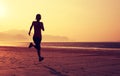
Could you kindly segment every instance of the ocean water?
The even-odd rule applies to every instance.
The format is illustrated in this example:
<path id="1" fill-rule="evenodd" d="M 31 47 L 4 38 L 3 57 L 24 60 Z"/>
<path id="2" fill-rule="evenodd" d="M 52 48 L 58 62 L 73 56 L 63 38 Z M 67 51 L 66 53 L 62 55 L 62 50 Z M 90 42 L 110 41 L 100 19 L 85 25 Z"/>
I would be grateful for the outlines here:
<path id="1" fill-rule="evenodd" d="M 120 42 L 43 42 L 42 45 L 44 47 L 58 48 L 65 48 L 78 49 L 100 49 L 113 50 L 113 49 L 116 50 L 120 50 Z"/>
<path id="2" fill-rule="evenodd" d="M 69 48 L 74 49 L 101 49 L 114 50 L 112 49 L 116 50 L 120 50 L 120 42 L 42 42 L 41 45 L 42 47 L 49 48 L 64 48 L 69 49 L 67 48 L 71 49 Z M 10 43 L 2 44 L 0 46 L 11 46 L 24 47 L 28 47 L 30 42 L 8 42 Z"/>
<path id="3" fill-rule="evenodd" d="M 72 47 L 90 47 L 103 48 L 120 48 L 120 42 L 43 42 L 42 45 L 45 46 L 57 46 L 55 47 L 59 46 Z"/>

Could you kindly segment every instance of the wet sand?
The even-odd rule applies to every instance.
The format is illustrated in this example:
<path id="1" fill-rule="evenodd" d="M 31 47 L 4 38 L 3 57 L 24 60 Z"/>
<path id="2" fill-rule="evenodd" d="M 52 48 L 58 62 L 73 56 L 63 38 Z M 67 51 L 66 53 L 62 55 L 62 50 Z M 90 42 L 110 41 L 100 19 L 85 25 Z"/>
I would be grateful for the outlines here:
<path id="1" fill-rule="evenodd" d="M 44 61 L 40 62 L 38 60 L 36 51 L 34 48 L 28 49 L 30 48 L 20 47 L 5 47 L 1 46 L 0 49 L 0 76 L 120 76 L 120 50 L 99 50 L 95 49 L 91 50 L 87 49 L 74 49 L 56 48 L 42 48 L 42 56 L 44 56 Z"/>

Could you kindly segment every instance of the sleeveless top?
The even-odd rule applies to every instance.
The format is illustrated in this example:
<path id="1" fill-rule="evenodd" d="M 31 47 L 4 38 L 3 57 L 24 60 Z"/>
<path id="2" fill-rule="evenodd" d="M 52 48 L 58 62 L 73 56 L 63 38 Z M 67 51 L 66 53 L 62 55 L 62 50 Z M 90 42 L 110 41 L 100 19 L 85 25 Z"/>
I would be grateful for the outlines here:
<path id="1" fill-rule="evenodd" d="M 34 27 L 34 36 L 32 37 L 37 37 L 41 38 L 42 37 L 41 30 L 43 27 L 43 23 L 41 22 L 33 21 L 33 23 L 32 23 Z"/>

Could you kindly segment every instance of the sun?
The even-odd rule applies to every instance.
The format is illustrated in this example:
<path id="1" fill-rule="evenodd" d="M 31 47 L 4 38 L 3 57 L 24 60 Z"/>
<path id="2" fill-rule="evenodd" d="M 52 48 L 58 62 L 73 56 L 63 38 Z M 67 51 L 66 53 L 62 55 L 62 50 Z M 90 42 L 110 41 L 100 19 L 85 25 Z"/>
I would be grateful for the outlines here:
<path id="1" fill-rule="evenodd" d="M 6 10 L 5 5 L 4 7 L 1 3 L 0 5 L 0 17 L 2 17 L 6 15 Z"/>

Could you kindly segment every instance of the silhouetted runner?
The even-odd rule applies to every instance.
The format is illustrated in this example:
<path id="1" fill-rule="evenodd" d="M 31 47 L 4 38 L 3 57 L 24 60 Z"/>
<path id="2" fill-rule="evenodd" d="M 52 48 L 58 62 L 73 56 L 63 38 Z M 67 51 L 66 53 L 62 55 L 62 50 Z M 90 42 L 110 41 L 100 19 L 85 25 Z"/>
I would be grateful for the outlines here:
<path id="1" fill-rule="evenodd" d="M 37 53 L 39 58 L 39 61 L 41 61 L 45 59 L 43 57 L 41 57 L 41 51 L 40 51 L 41 50 L 41 45 L 40 44 L 41 44 L 41 40 L 42 40 L 42 34 L 41 34 L 41 30 L 43 30 L 44 31 L 44 26 L 42 22 L 39 21 L 41 20 L 41 15 L 39 14 L 36 15 L 36 21 L 33 21 L 28 34 L 30 35 L 32 28 L 34 26 L 34 35 L 33 35 L 33 41 L 34 41 L 34 44 L 32 42 L 30 43 L 29 48 L 31 48 L 31 47 L 35 47 L 37 51 Z M 35 45 L 34 45 L 35 44 Z"/>

